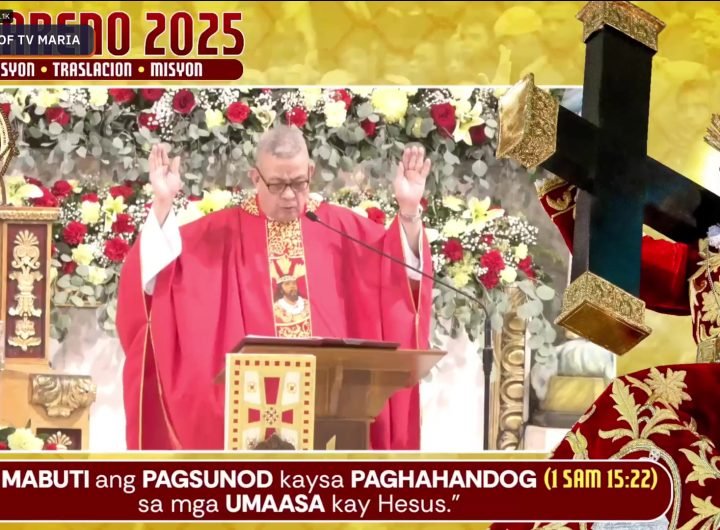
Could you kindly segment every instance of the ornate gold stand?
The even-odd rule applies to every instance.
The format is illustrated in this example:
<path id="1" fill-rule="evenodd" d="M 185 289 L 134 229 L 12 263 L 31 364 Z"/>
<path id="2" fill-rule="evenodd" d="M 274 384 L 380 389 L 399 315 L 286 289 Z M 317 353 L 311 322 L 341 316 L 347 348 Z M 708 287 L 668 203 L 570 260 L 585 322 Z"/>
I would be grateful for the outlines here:
<path id="1" fill-rule="evenodd" d="M 502 330 L 494 335 L 494 370 L 496 375 L 491 387 L 491 393 L 489 431 L 489 450 L 521 450 L 524 433 L 524 426 L 528 419 L 527 409 L 525 402 L 527 373 L 525 369 L 526 361 L 526 321 L 518 316 L 515 310 L 526 301 L 525 295 L 518 288 L 511 288 L 509 292 L 512 310 L 505 317 Z"/>
<path id="2" fill-rule="evenodd" d="M 54 374 L 50 366 L 50 344 L 49 340 L 51 285 L 52 223 L 58 219 L 59 210 L 55 208 L 32 208 L 0 206 L 0 320 L 5 321 L 4 351 L 5 369 L 0 372 L 0 422 L 21 428 L 29 422 L 36 434 L 49 436 L 71 449 L 88 449 L 89 407 L 94 402 L 96 391 L 90 377 Z"/>

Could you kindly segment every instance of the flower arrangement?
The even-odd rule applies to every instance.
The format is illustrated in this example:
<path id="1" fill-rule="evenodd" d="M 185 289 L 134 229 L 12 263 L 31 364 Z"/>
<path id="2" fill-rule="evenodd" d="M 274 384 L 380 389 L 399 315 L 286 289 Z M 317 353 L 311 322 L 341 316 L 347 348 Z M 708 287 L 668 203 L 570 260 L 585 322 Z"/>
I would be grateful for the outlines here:
<path id="1" fill-rule="evenodd" d="M 487 173 L 495 164 L 497 99 L 491 88 L 416 89 L 403 87 L 306 89 L 140 89 L 99 87 L 54 89 L 22 88 L 0 92 L 0 111 L 7 112 L 19 135 L 19 156 L 13 168 L 17 174 L 51 175 L 48 188 L 35 180 L 14 177 L 14 204 L 61 207 L 61 217 L 54 230 L 54 306 L 100 306 L 99 322 L 106 331 L 113 332 L 117 278 L 123 260 L 145 218 L 152 195 L 146 184 L 147 156 L 154 143 L 168 142 L 173 156 L 181 155 L 184 192 L 174 205 L 182 223 L 240 202 L 243 189 L 250 189 L 245 170 L 254 164 L 254 148 L 261 134 L 275 122 L 297 125 L 304 133 L 317 166 L 312 190 L 384 223 L 394 214 L 394 207 L 382 195 L 407 143 L 422 143 L 433 164 L 427 188 L 426 225 L 431 228 L 435 273 L 487 301 L 497 326 L 508 309 L 507 286 L 518 286 L 528 299 L 520 309 L 531 330 L 531 346 L 543 352 L 554 339 L 554 328 L 542 317 L 543 302 L 555 297 L 531 256 L 536 231 L 525 219 L 507 215 L 487 197 Z M 455 335 L 462 328 L 475 338 L 482 328 L 482 313 L 456 294 L 440 288 L 435 291 L 436 317 L 443 328 Z M 62 340 L 70 317 L 53 311 L 53 336 Z M 376 197 L 346 191 L 350 184 L 365 190 L 376 190 Z"/>
<path id="2" fill-rule="evenodd" d="M 122 180 L 137 180 L 147 172 L 147 156 L 153 144 L 162 141 L 171 145 L 173 153 L 183 155 L 183 172 L 189 194 L 201 195 L 203 189 L 241 184 L 246 169 L 253 164 L 253 148 L 262 132 L 275 123 L 289 123 L 302 128 L 319 167 L 318 192 L 338 190 L 338 174 L 363 166 L 372 185 L 382 183 L 408 142 L 422 143 L 433 162 L 431 192 L 454 192 L 482 187 L 481 180 L 493 158 L 497 124 L 495 120 L 497 101 L 490 89 L 461 88 L 447 89 L 411 89 L 402 87 L 364 88 L 248 89 L 242 88 L 210 89 L 108 89 L 99 88 L 19 89 L 0 91 L 0 110 L 7 112 L 19 135 L 16 169 L 20 174 L 51 174 L 55 178 L 70 179 L 84 173 L 104 177 L 119 174 Z"/>
<path id="3" fill-rule="evenodd" d="M 21 451 L 43 451 L 66 450 L 71 443 L 68 437 L 59 432 L 50 436 L 44 437 L 35 435 L 32 430 L 29 422 L 24 428 L 6 427 L 0 426 L 0 450 Z"/>
<path id="4" fill-rule="evenodd" d="M 543 317 L 544 302 L 555 298 L 555 291 L 546 284 L 543 272 L 533 261 L 531 250 L 536 243 L 537 229 L 522 218 L 508 215 L 488 197 L 466 199 L 456 194 L 423 199 L 423 218 L 433 258 L 433 270 L 436 278 L 457 288 L 482 301 L 493 316 L 495 329 L 500 327 L 503 314 L 509 310 L 508 287 L 518 286 L 523 292 L 527 301 L 518 310 L 519 316 L 529 322 L 530 346 L 542 355 L 550 355 L 556 333 L 551 324 Z M 472 341 L 479 337 L 483 330 L 484 314 L 481 309 L 453 291 L 438 284 L 434 294 L 435 328 L 456 337 L 462 328 Z M 344 189 L 334 197 L 334 201 L 381 224 L 388 225 L 397 213 L 396 209 L 384 194 Z"/>

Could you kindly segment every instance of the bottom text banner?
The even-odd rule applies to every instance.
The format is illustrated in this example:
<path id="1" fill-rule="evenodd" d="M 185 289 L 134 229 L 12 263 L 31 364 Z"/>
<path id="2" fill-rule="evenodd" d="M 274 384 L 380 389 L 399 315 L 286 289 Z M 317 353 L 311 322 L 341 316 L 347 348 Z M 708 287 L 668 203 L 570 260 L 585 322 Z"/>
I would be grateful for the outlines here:
<path id="1" fill-rule="evenodd" d="M 667 469 L 652 461 L 313 461 L 309 460 L 177 461 L 90 461 L 72 460 L 42 461 L 0 460 L 0 521 L 226 521 L 431 521 L 516 522 L 553 521 L 597 522 L 602 521 L 650 521 L 667 513 L 672 500 L 672 483 Z"/>

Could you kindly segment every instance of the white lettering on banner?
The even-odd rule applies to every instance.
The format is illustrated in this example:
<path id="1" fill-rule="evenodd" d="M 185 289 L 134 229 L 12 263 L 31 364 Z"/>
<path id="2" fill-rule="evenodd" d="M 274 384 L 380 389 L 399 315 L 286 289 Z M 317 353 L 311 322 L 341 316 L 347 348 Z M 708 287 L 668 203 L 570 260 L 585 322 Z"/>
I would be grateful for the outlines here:
<path id="1" fill-rule="evenodd" d="M 292 495 L 287 494 L 283 495 L 278 499 L 272 495 L 253 495 L 238 494 L 236 495 L 226 495 L 226 510 L 231 513 L 246 512 L 262 513 L 271 512 L 298 512 L 302 513 L 319 511 L 325 513 L 325 507 L 319 495 L 313 495 L 309 496 L 304 494 Z"/>
<path id="2" fill-rule="evenodd" d="M 25 488 L 42 489 L 57 488 L 62 489 L 67 488 L 86 489 L 90 487 L 89 471 L 85 470 L 2 470 L 0 478 L 1 489 L 14 488 Z"/>
<path id="3" fill-rule="evenodd" d="M 142 476 L 143 488 L 175 488 L 182 489 L 193 488 L 197 489 L 204 488 L 267 488 L 273 485 L 273 476 L 271 472 L 266 470 L 178 470 L 174 471 L 158 470 L 144 470 Z"/>
<path id="4" fill-rule="evenodd" d="M 493 470 L 422 470 L 418 471 L 386 470 L 381 471 L 373 470 L 356 470 L 351 471 L 351 488 L 358 488 L 374 487 L 379 488 L 428 488 L 432 489 L 445 488 L 514 488 L 519 487 L 531 489 L 537 487 L 537 478 L 534 471 L 528 470 L 519 472 L 512 470 L 497 471 Z"/>
<path id="5" fill-rule="evenodd" d="M 318 475 L 290 474 L 280 471 L 280 484 L 282 488 L 302 489 L 312 493 L 316 488 L 321 489 L 341 489 L 345 487 L 342 475 Z"/>

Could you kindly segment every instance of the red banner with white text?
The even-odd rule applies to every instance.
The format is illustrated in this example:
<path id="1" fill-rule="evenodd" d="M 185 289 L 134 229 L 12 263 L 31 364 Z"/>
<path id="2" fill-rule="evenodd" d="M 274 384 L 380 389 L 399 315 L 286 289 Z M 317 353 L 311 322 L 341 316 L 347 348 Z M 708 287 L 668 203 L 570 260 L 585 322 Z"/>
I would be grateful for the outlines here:
<path id="1" fill-rule="evenodd" d="M 164 461 L 154 460 L 122 461 L 70 460 L 42 461 L 0 460 L 0 521 L 227 521 L 474 521 L 530 522 L 535 521 L 636 521 L 657 519 L 667 513 L 672 500 L 671 478 L 665 468 L 653 461 L 364 461 L 259 460 L 239 461 Z"/>

